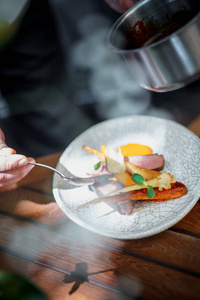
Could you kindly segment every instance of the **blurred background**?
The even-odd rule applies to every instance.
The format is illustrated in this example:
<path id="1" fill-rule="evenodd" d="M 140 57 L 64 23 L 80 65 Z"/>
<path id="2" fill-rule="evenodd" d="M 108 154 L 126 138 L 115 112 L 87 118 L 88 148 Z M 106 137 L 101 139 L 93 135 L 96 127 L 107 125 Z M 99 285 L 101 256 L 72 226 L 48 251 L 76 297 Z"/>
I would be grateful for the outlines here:
<path id="1" fill-rule="evenodd" d="M 172 92 L 162 93 L 151 92 L 142 88 L 135 82 L 127 65 L 123 58 L 110 50 L 106 43 L 107 34 L 112 25 L 120 15 L 114 11 L 102 0 L 36 0 L 32 1 L 20 0 L 0 0 L 1 5 L 0 24 L 6 24 L 8 28 L 0 31 L 1 38 L 0 43 L 0 126 L 5 134 L 7 144 L 23 154 L 35 157 L 64 150 L 73 139 L 87 128 L 99 122 L 113 118 L 131 115 L 149 115 L 174 120 L 186 126 L 200 113 L 200 90 L 199 81 L 181 89 Z"/>
<path id="2" fill-rule="evenodd" d="M 108 47 L 106 43 L 107 34 L 112 25 L 120 15 L 114 11 L 102 0 L 0 0 L 0 126 L 4 132 L 7 144 L 17 150 L 18 153 L 36 157 L 64 150 L 72 140 L 89 127 L 99 122 L 113 118 L 132 115 L 149 115 L 174 120 L 186 126 L 200 113 L 200 87 L 199 80 L 184 88 L 169 93 L 157 93 L 148 91 L 142 88 L 135 82 L 127 65 L 122 57 L 112 52 Z M 0 299 L 21 299 L 20 293 L 30 289 L 29 284 L 12 274 L 0 273 Z M 46 299 L 43 295 L 39 296 L 33 287 L 34 299 Z M 9 292 L 7 298 L 4 295 Z"/>

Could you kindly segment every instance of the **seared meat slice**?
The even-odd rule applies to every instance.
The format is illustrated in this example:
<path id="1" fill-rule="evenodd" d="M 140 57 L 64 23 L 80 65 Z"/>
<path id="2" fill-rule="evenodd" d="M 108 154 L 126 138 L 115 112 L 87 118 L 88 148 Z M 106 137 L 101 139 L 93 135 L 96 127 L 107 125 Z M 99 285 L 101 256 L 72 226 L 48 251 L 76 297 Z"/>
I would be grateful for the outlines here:
<path id="1" fill-rule="evenodd" d="M 147 169 L 154 170 L 161 170 L 164 166 L 165 161 L 163 155 L 153 154 L 151 155 L 146 155 L 138 156 L 126 157 L 125 160 L 140 167 Z"/>

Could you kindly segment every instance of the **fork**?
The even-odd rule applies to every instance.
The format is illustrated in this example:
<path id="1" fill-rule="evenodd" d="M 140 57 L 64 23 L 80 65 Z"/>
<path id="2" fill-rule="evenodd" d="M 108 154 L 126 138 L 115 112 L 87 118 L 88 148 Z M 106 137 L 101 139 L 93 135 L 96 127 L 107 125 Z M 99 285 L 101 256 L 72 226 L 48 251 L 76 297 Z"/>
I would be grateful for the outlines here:
<path id="1" fill-rule="evenodd" d="M 71 184 L 79 186 L 84 185 L 91 185 L 102 182 L 103 181 L 110 178 L 114 176 L 111 174 L 107 174 L 96 176 L 86 178 L 76 177 L 67 177 L 59 171 L 56 169 L 47 165 L 42 164 L 34 162 L 28 162 L 28 164 L 32 164 L 33 165 L 42 167 L 47 168 L 55 172 L 59 175 L 66 181 Z"/>

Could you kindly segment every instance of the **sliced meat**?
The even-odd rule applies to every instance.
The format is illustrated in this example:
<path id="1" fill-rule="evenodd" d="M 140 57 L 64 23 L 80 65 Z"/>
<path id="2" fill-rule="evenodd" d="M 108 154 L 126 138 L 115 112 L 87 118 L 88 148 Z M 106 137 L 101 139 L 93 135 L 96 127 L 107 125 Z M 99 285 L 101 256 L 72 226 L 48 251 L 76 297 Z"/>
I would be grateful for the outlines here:
<path id="1" fill-rule="evenodd" d="M 164 166 L 165 161 L 163 155 L 153 154 L 152 155 L 134 156 L 125 158 L 125 160 L 140 167 L 147 169 L 154 170 L 161 170 Z"/>

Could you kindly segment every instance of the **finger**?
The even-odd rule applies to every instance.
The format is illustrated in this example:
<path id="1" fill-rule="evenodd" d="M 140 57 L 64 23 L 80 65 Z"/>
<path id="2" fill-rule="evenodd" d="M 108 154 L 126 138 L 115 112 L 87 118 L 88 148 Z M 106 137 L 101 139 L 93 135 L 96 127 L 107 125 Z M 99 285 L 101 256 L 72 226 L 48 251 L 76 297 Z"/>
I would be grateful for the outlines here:
<path id="1" fill-rule="evenodd" d="M 132 7 L 135 3 L 134 1 L 130 0 L 119 0 L 119 3 L 120 5 L 125 11 Z"/>
<path id="2" fill-rule="evenodd" d="M 124 12 L 124 8 L 123 10 L 122 8 L 119 4 L 119 0 L 105 0 L 106 3 L 113 9 L 120 13 L 123 13 Z"/>
<path id="3" fill-rule="evenodd" d="M 20 168 L 14 169 L 10 171 L 0 172 L 0 182 L 5 182 L 11 180 L 13 180 L 15 178 L 20 178 L 20 179 L 26 175 L 27 175 L 30 170 L 35 166 L 31 165 L 29 165 L 29 164 L 25 166 Z"/>
<path id="4" fill-rule="evenodd" d="M 32 165 L 27 164 L 26 166 L 10 171 L 0 173 L 0 188 L 13 184 L 19 181 L 27 175 L 31 170 L 34 166 Z"/>
<path id="5" fill-rule="evenodd" d="M 16 154 L 16 151 L 13 149 L 6 146 L 0 149 L 0 156 L 6 156 L 14 154 Z"/>
<path id="6" fill-rule="evenodd" d="M 28 159 L 27 157 L 23 155 L 13 154 L 14 155 L 4 156 L 0 156 L 0 172 L 7 171 L 22 167 L 26 165 L 28 161 Z"/>
<path id="7" fill-rule="evenodd" d="M 135 3 L 134 1 L 130 0 L 105 0 L 105 1 L 109 6 L 115 10 L 120 13 L 122 13 L 126 12 L 126 10 L 133 6 Z"/>

